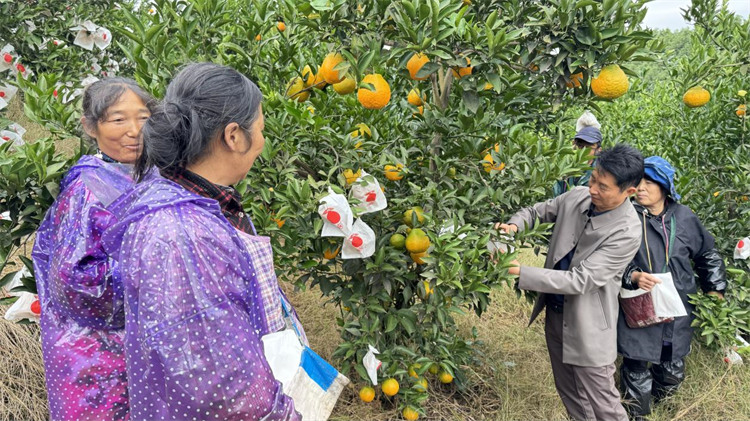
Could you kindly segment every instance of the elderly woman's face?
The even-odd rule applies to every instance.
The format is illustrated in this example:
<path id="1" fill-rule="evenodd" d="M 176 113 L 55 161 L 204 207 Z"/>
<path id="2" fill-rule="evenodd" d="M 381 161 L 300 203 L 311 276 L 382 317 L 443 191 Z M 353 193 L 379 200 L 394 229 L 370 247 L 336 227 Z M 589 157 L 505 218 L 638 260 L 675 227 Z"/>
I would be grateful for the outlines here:
<path id="1" fill-rule="evenodd" d="M 250 135 L 248 139 L 250 146 L 243 159 L 243 163 L 247 166 L 242 173 L 246 174 L 250 169 L 259 155 L 261 154 L 265 144 L 265 139 L 263 133 L 265 125 L 264 118 L 262 110 L 262 106 L 260 106 L 258 111 L 259 115 L 248 131 Z"/>
<path id="2" fill-rule="evenodd" d="M 648 207 L 664 201 L 665 197 L 661 186 L 657 183 L 644 177 L 638 187 L 636 193 L 636 200 L 640 205 Z"/>
<path id="3" fill-rule="evenodd" d="M 141 139 L 140 132 L 143 125 L 150 116 L 149 110 L 140 97 L 130 90 L 126 90 L 117 101 L 107 109 L 107 116 L 103 121 L 97 122 L 95 131 L 86 131 L 96 140 L 98 148 L 106 155 L 121 163 L 134 163 L 140 151 Z"/>

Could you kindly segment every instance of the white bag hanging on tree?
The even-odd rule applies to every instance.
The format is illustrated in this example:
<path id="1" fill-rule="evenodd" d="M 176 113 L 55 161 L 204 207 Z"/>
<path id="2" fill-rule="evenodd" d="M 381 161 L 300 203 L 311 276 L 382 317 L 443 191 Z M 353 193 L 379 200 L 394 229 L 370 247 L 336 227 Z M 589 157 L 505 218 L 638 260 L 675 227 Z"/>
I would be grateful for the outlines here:
<path id="1" fill-rule="evenodd" d="M 377 371 L 382 365 L 381 361 L 376 358 L 374 354 L 379 354 L 379 351 L 371 345 L 368 345 L 369 350 L 363 358 L 363 365 L 365 368 L 369 378 L 374 386 L 378 385 L 377 376 Z"/>
<path id="2" fill-rule="evenodd" d="M 10 307 L 6 311 L 4 317 L 6 320 L 15 322 L 25 319 L 39 323 L 41 311 L 41 306 L 37 295 L 29 292 L 9 292 L 14 288 L 23 285 L 21 278 L 31 276 L 31 274 L 25 266 L 24 268 L 17 272 L 7 287 L 8 295 L 18 297 L 17 301 Z"/>
<path id="3" fill-rule="evenodd" d="M 40 303 L 36 294 L 25 292 L 18 293 L 13 293 L 19 297 L 11 307 L 6 310 L 4 317 L 6 320 L 16 322 L 25 319 L 27 319 L 33 322 L 39 323 L 40 319 L 41 309 Z"/>
<path id="4" fill-rule="evenodd" d="M 683 303 L 675 287 L 671 273 L 654 273 L 653 276 L 659 279 L 661 283 L 654 285 L 651 291 L 655 315 L 664 318 L 673 318 L 687 316 L 687 313 Z"/>
<path id="5" fill-rule="evenodd" d="M 345 239 L 342 249 L 342 258 L 345 259 L 366 258 L 374 254 L 376 238 L 374 231 L 365 223 L 361 219 L 357 219 L 353 225 L 351 230 Z"/>
<path id="6" fill-rule="evenodd" d="M 335 193 L 332 189 L 329 188 L 329 194 L 321 199 L 321 204 L 318 209 L 318 211 L 324 222 L 322 230 L 321 237 L 346 237 L 352 228 L 353 215 L 348 202 L 344 195 Z"/>
<path id="7" fill-rule="evenodd" d="M 375 177 L 362 170 L 362 174 L 352 186 L 350 193 L 350 199 L 357 199 L 360 203 L 355 206 L 363 210 L 359 214 L 364 214 L 378 211 L 387 208 L 387 201 L 379 183 Z"/>
<path id="8" fill-rule="evenodd" d="M 740 240 L 739 240 L 733 254 L 734 259 L 747 259 L 750 255 L 750 237 L 746 237 Z"/>

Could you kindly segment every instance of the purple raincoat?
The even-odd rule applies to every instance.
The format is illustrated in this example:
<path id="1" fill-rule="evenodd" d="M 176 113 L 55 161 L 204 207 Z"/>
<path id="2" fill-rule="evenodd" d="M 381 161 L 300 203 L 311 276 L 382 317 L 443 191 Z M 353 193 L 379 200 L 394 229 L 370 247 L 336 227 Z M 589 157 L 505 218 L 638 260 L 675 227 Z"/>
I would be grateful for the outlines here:
<path id="1" fill-rule="evenodd" d="M 105 247 L 121 264 L 125 297 L 126 325 L 125 339 L 132 420 L 296 420 L 300 418 L 290 397 L 283 394 L 281 384 L 275 379 L 265 358 L 261 338 L 269 329 L 257 276 L 246 247 L 233 226 L 224 218 L 216 201 L 199 196 L 164 178 L 152 176 L 119 200 L 111 208 L 120 221 L 104 234 Z"/>
<path id="2" fill-rule="evenodd" d="M 93 156 L 84 156 L 71 168 L 62 181 L 60 194 L 46 215 L 37 233 L 32 255 L 42 311 L 41 316 L 42 347 L 51 420 L 128 420 L 128 397 L 124 350 L 124 312 L 122 290 L 116 278 L 117 264 L 101 247 L 101 233 L 116 220 L 106 207 L 134 184 L 129 174 L 133 166 L 107 163 Z"/>

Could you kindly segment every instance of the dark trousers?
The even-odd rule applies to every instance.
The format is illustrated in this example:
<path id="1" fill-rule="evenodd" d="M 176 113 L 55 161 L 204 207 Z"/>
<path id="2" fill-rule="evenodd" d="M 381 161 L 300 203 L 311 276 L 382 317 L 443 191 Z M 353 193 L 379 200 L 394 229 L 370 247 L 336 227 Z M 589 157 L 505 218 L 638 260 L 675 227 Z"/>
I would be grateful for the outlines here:
<path id="1" fill-rule="evenodd" d="M 672 359 L 671 352 L 671 345 L 663 346 L 660 364 L 651 364 L 646 361 L 624 358 L 621 367 L 621 389 L 626 402 L 625 406 L 630 416 L 635 418 L 651 413 L 652 397 L 655 404 L 675 392 L 680 386 L 685 376 L 685 367 L 684 358 Z"/>

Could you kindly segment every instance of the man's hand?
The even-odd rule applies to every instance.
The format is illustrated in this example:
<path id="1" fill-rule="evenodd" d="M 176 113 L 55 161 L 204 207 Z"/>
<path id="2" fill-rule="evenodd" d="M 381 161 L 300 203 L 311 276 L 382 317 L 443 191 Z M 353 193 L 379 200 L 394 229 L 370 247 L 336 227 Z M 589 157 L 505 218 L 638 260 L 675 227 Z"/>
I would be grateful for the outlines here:
<path id="1" fill-rule="evenodd" d="M 504 231 L 505 233 L 518 232 L 518 226 L 514 224 L 495 223 L 494 229 Z"/>
<path id="2" fill-rule="evenodd" d="M 724 296 L 723 293 L 716 291 L 710 291 L 706 294 L 708 295 L 712 295 L 717 297 L 721 300 L 724 300 Z"/>
<path id="3" fill-rule="evenodd" d="M 520 263 L 518 260 L 514 260 L 509 263 L 512 265 L 509 269 L 509 274 L 512 275 L 516 276 L 520 276 Z"/>
<path id="4" fill-rule="evenodd" d="M 657 278 L 651 274 L 644 272 L 634 272 L 631 276 L 631 280 L 642 290 L 649 291 L 657 284 L 662 282 Z"/>

